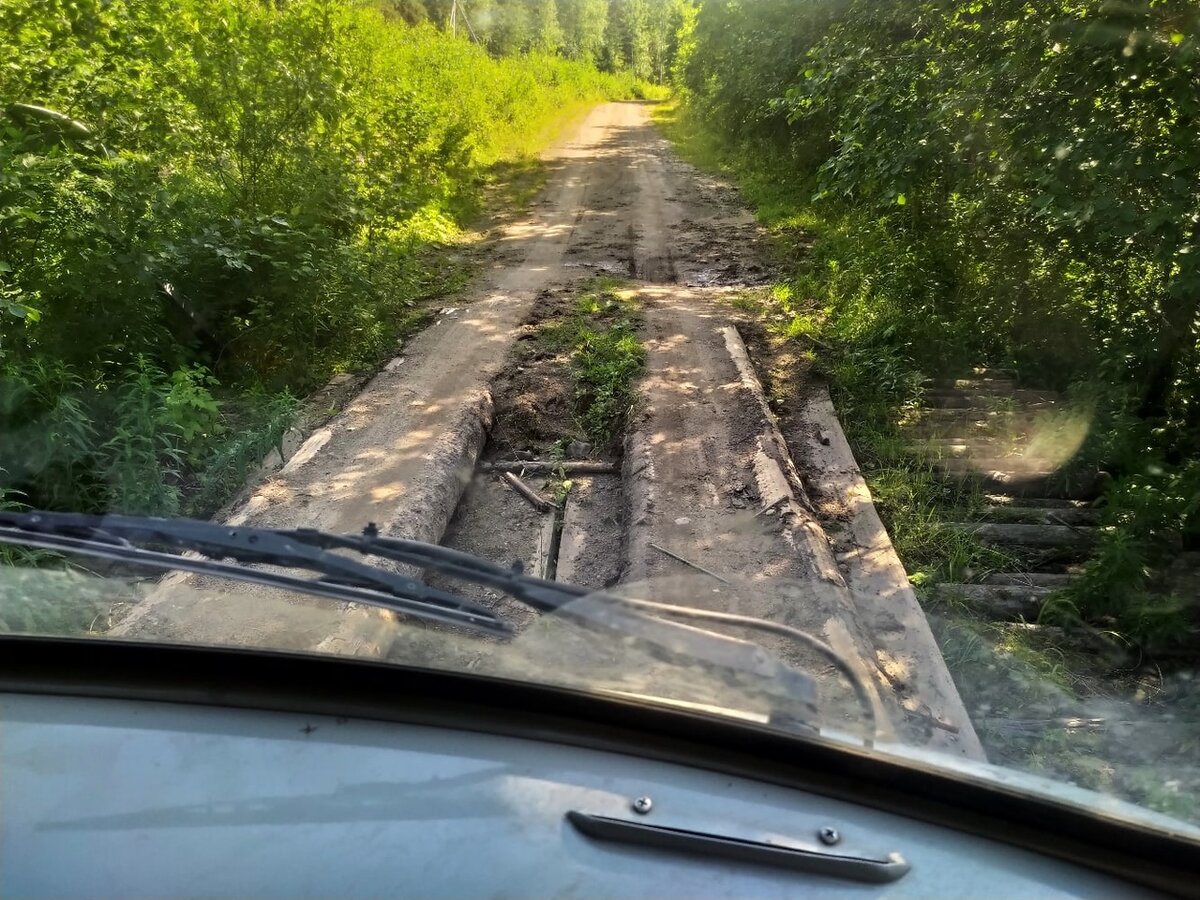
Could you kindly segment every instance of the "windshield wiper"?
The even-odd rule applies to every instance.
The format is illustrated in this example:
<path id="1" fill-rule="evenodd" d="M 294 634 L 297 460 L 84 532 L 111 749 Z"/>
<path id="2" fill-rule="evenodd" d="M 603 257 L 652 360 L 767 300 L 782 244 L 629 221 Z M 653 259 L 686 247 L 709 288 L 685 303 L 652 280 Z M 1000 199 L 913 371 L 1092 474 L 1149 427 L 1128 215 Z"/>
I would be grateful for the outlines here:
<path id="1" fill-rule="evenodd" d="M 582 616 L 593 625 L 638 638 L 672 661 L 703 659 L 726 670 L 749 673 L 781 687 L 785 693 L 815 709 L 815 687 L 810 677 L 762 653 L 757 644 L 669 620 L 679 618 L 772 633 L 824 654 L 851 685 L 867 719 L 869 744 L 876 732 L 876 714 L 866 684 L 853 667 L 832 648 L 811 635 L 782 624 L 734 614 L 611 595 L 584 587 L 540 579 L 454 549 L 412 540 L 383 537 L 372 523 L 359 535 L 334 534 L 311 529 L 268 529 L 191 520 L 117 515 L 0 511 L 0 542 L 128 563 L 143 567 L 207 574 L 371 606 L 506 638 L 514 633 L 513 625 L 487 607 L 404 574 L 376 566 L 333 551 L 347 551 L 429 571 L 497 590 L 545 614 L 562 610 L 568 615 Z M 306 578 L 261 568 L 256 565 L 308 570 L 319 577 Z M 573 602 L 589 595 L 607 603 L 572 607 Z"/>
<path id="2" fill-rule="evenodd" d="M 426 584 L 410 576 L 373 565 L 333 551 L 343 550 L 417 567 L 500 590 L 542 611 L 553 610 L 588 591 L 537 579 L 457 551 L 422 542 L 381 537 L 373 524 L 360 536 L 330 534 L 310 529 L 263 529 L 189 520 L 115 515 L 96 516 L 70 513 L 0 511 L 0 543 L 47 549 L 166 570 L 178 570 L 213 575 L 388 609 L 400 613 L 499 635 L 512 634 L 512 626 L 493 611 L 456 594 Z M 319 577 L 309 578 L 252 567 L 262 565 L 308 570 Z"/>

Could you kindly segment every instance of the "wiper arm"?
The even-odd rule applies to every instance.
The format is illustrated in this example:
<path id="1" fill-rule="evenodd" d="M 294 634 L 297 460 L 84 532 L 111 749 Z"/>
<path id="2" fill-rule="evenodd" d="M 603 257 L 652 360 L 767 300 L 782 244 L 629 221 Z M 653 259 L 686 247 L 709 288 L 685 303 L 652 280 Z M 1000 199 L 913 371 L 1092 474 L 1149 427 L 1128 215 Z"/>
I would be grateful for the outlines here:
<path id="1" fill-rule="evenodd" d="M 424 568 L 502 590 L 546 611 L 563 604 L 584 589 L 567 589 L 437 545 L 381 538 L 372 525 L 360 536 L 327 534 L 310 529 L 280 530 L 231 526 L 192 520 L 113 515 L 97 516 L 68 513 L 0 511 L 0 543 L 15 544 L 131 563 L 152 568 L 209 574 L 382 608 L 405 614 L 500 635 L 512 634 L 509 623 L 486 607 L 398 572 L 389 571 L 331 551 L 342 549 Z M 250 567 L 255 564 L 303 569 L 319 574 L 316 580 Z M 208 559 L 153 548 L 200 553 Z"/>
<path id="2" fill-rule="evenodd" d="M 66 513 L 0 511 L 0 543 L 42 548 L 156 568 L 222 576 L 236 580 L 382 608 L 413 617 L 455 625 L 498 636 L 511 636 L 514 630 L 508 621 L 484 606 L 400 573 L 380 568 L 332 551 L 343 550 L 423 569 L 497 590 L 539 611 L 581 616 L 592 624 L 637 637 L 667 652 L 667 658 L 698 657 L 732 671 L 748 672 L 783 685 L 787 693 L 810 704 L 816 703 L 811 678 L 761 655 L 755 644 L 669 621 L 671 617 L 726 624 L 773 633 L 809 647 L 828 657 L 852 686 L 868 720 L 870 736 L 876 732 L 876 714 L 863 680 L 835 650 L 812 636 L 780 624 L 744 616 L 611 595 L 583 587 L 541 579 L 453 549 L 417 541 L 384 537 L 370 524 L 361 536 L 333 534 L 313 529 L 264 529 L 184 519 Z M 320 577 L 311 579 L 250 567 L 255 564 L 309 570 Z M 588 595 L 615 603 L 574 609 L 571 603 Z M 202 557 L 150 548 L 198 552 Z"/>

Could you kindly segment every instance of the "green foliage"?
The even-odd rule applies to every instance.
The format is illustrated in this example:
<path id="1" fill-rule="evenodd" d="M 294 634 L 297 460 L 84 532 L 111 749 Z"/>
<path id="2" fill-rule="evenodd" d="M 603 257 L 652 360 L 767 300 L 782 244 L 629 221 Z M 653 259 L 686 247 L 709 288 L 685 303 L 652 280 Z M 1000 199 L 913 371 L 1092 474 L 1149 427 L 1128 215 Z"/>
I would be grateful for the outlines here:
<path id="1" fill-rule="evenodd" d="M 853 273 L 855 293 L 830 297 L 836 312 L 875 333 L 894 328 L 894 342 L 917 348 L 920 364 L 933 371 L 967 354 L 1005 357 L 1062 384 L 1101 365 L 1112 380 L 1134 382 L 1149 408 L 1185 403 L 1177 378 L 1196 371 L 1195 351 L 1184 338 L 1194 323 L 1198 272 L 1194 254 L 1200 144 L 1196 143 L 1198 16 L 1191 4 L 1052 4 L 1035 11 L 1015 0 L 981 6 L 907 0 L 831 2 L 770 0 L 747 4 L 732 1 L 704 3 L 683 53 L 679 76 L 691 106 L 729 142 L 760 147 L 772 155 L 776 169 L 809 190 L 821 219 L 872 257 L 854 262 L 838 251 L 843 273 Z"/>
<path id="2" fill-rule="evenodd" d="M 590 62 L 595 62 L 600 58 L 603 51 L 609 16 L 609 0 L 572 0 L 559 5 L 559 18 L 562 24 L 564 35 L 564 49 L 569 56 Z"/>
<path id="3" fill-rule="evenodd" d="M 995 572 L 1011 570 L 1015 565 L 1011 554 L 982 544 L 972 536 L 945 524 L 948 510 L 980 506 L 978 495 L 968 486 L 954 486 L 934 477 L 930 468 L 913 467 L 910 460 L 901 460 L 891 467 L 874 469 L 869 476 L 869 485 L 878 510 L 913 583 L 918 586 L 940 581 L 957 582 L 975 581 Z"/>
<path id="4" fill-rule="evenodd" d="M 691 5 L 690 0 L 473 0 L 469 2 L 444 0 L 372 0 L 388 16 L 414 23 L 432 21 L 460 35 L 467 34 L 495 56 L 509 56 L 527 53 L 555 53 L 569 59 L 597 65 L 609 73 L 628 71 L 637 79 L 653 80 L 658 85 L 666 84 L 678 48 L 676 34 Z"/>
<path id="5" fill-rule="evenodd" d="M 1115 477 L 1106 499 L 1112 526 L 1090 573 L 1061 607 L 1112 620 L 1144 640 L 1182 632 L 1188 618 L 1160 576 L 1163 564 L 1181 548 L 1200 548 L 1194 518 L 1200 486 L 1192 474 L 1200 451 L 1200 269 L 1196 252 L 1200 173 L 1200 11 L 1182 0 L 1117 4 L 1093 1 L 1031 5 L 1021 0 L 960 4 L 933 0 L 710 0 L 683 31 L 674 74 L 685 103 L 684 137 L 702 121 L 710 132 L 698 152 L 732 168 L 791 258 L 795 337 L 815 345 L 850 421 L 882 402 L 902 406 L 925 377 L 959 376 L 980 363 L 1017 368 L 1025 382 L 1069 391 L 1092 416 L 1092 429 L 1074 464 L 1100 465 Z"/>
<path id="6" fill-rule="evenodd" d="M 286 428 L 285 403 L 263 399 L 303 393 L 338 371 L 374 365 L 421 317 L 418 301 L 454 288 L 466 271 L 437 251 L 454 241 L 496 165 L 532 155 L 553 136 L 555 124 L 584 104 L 642 93 L 636 78 L 543 52 L 497 59 L 469 40 L 440 32 L 410 4 L 362 4 L 348 0 L 52 0 L 0 0 L 0 157 L 0 470 L 0 486 L 41 507 L 174 513 L 186 508 L 211 509 Z M 78 121 L 66 129 L 13 103 L 45 107 Z M 546 52 L 559 48 L 553 0 L 545 5 Z M 268 416 L 261 425 L 244 417 L 251 409 Z"/>
<path id="7" fill-rule="evenodd" d="M 636 334 L 640 311 L 634 297 L 621 289 L 620 282 L 604 277 L 595 279 L 580 293 L 570 317 L 549 322 L 540 329 L 539 340 L 543 345 L 569 356 L 574 388 L 575 417 L 581 432 L 598 447 L 608 446 L 622 438 L 626 422 L 635 404 L 634 379 L 644 366 L 645 352 Z"/>
<path id="8" fill-rule="evenodd" d="M 162 409 L 156 422 L 162 429 L 177 432 L 185 446 L 203 445 L 219 433 L 219 405 L 210 390 L 219 386 L 219 382 L 202 365 L 189 368 L 181 368 L 172 374 L 169 387 L 162 398 Z"/>
<path id="9" fill-rule="evenodd" d="M 599 445 L 606 445 L 620 438 L 626 420 L 634 404 L 632 381 L 643 365 L 644 351 L 633 330 L 630 319 L 622 318 L 599 330 L 587 326 L 581 331 L 579 344 L 573 363 L 577 384 L 576 402 L 581 426 L 586 434 Z"/>
<path id="10" fill-rule="evenodd" d="M 67 369 L 38 362 L 8 367 L 0 388 L 0 459 L 4 459 L 4 497 L 42 507 L 75 510 L 121 511 L 162 515 L 211 512 L 279 440 L 289 424 L 296 403 L 289 394 L 267 395 L 256 389 L 222 403 L 212 392 L 221 390 L 219 382 L 201 366 L 179 368 L 169 375 L 142 356 L 128 369 L 90 386 Z"/>
<path id="11" fill-rule="evenodd" d="M 218 427 L 225 436 L 212 446 L 210 452 L 202 457 L 189 492 L 187 513 L 192 516 L 208 516 L 215 512 L 272 450 L 280 447 L 284 435 L 291 426 L 298 404 L 290 393 L 269 394 L 261 390 L 253 390 L 242 397 L 236 410 L 224 411 Z"/>
<path id="12" fill-rule="evenodd" d="M 1143 685 L 1118 677 L 1095 681 L 1070 675 L 1095 665 L 1096 650 L 1073 655 L 1034 630 L 1019 624 L 978 621 L 944 607 L 929 605 L 929 622 L 992 764 L 1025 768 L 1042 775 L 1067 781 L 1185 819 L 1193 818 L 1200 792 L 1195 734 L 1190 719 L 1200 698 L 1190 672 L 1164 679 L 1158 689 L 1174 712 L 1165 714 L 1157 704 L 1147 704 Z M 1124 668 L 1119 658 L 1111 660 L 1116 668 Z"/>
<path id="13" fill-rule="evenodd" d="M 111 509 L 154 515 L 174 515 L 179 511 L 180 501 L 178 486 L 182 457 L 178 448 L 180 433 L 167 412 L 166 400 L 170 390 L 164 373 L 140 359 L 138 365 L 114 390 L 113 427 L 109 439 L 96 450 L 101 473 L 108 487 Z"/>
<path id="14" fill-rule="evenodd" d="M 1157 647 L 1194 640 L 1197 626 L 1193 583 L 1175 584 L 1169 577 L 1171 561 L 1184 546 L 1194 546 L 1200 529 L 1200 462 L 1192 460 L 1171 469 L 1150 465 L 1145 472 L 1124 477 L 1108 491 L 1103 519 L 1110 528 L 1083 576 L 1051 607 L 1049 619 L 1071 622 L 1081 616 L 1086 620 L 1106 622 L 1121 631 Z"/>

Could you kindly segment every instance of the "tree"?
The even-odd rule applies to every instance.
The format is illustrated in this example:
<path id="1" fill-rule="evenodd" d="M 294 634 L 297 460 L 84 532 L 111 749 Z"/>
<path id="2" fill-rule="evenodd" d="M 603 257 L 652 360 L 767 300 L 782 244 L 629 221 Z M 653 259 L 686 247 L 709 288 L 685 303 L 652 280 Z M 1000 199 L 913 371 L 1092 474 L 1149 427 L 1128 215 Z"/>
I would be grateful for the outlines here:
<path id="1" fill-rule="evenodd" d="M 564 50 L 568 56 L 593 63 L 599 60 L 604 47 L 605 37 L 609 19 L 609 0 L 562 0 L 559 4 L 559 12 L 564 34 Z"/>
<path id="2" fill-rule="evenodd" d="M 400 19 L 411 25 L 418 24 L 429 19 L 429 10 L 422 0 L 375 0 L 375 4 L 384 16 L 389 19 Z"/>
<path id="3" fill-rule="evenodd" d="M 606 17 L 604 36 L 598 57 L 598 66 L 605 71 L 614 72 L 623 69 L 627 58 L 623 49 L 623 25 L 620 15 L 619 0 L 606 0 L 608 11 Z"/>
<path id="4" fill-rule="evenodd" d="M 651 48 L 651 13 L 649 0 L 617 0 L 619 12 L 619 35 L 623 57 L 627 60 L 628 68 L 637 78 L 649 79 L 653 76 Z"/>
<path id="5" fill-rule="evenodd" d="M 491 51 L 499 55 L 509 55 L 521 53 L 530 47 L 534 33 L 534 24 L 530 6 L 520 0 L 497 0 L 494 6 L 490 28 L 491 37 L 488 46 Z"/>
<path id="6" fill-rule="evenodd" d="M 651 77 L 658 83 L 666 83 L 677 48 L 678 36 L 684 23 L 683 6 L 682 0 L 654 0 L 649 5 L 649 45 Z"/>
<path id="7" fill-rule="evenodd" d="M 563 32 L 559 24 L 558 11 L 556 0 L 537 0 L 537 4 L 534 10 L 531 48 L 545 53 L 557 53 L 563 46 Z"/>

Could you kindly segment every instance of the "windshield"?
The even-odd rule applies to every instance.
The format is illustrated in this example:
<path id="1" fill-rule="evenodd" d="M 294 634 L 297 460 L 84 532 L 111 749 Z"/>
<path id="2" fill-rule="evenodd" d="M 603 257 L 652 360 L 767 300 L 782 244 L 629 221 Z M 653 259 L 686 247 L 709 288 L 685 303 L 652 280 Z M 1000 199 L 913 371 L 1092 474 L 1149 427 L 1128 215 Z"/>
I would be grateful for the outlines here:
<path id="1" fill-rule="evenodd" d="M 1197 235 L 1200 224 L 1200 15 L 1191 3 L 933 3 L 908 0 L 83 0 L 71 3 L 0 0 L 0 440 L 0 631 L 336 653 L 539 682 L 727 717 L 913 761 L 1171 830 L 1200 823 L 1200 604 L 1200 450 Z"/>

